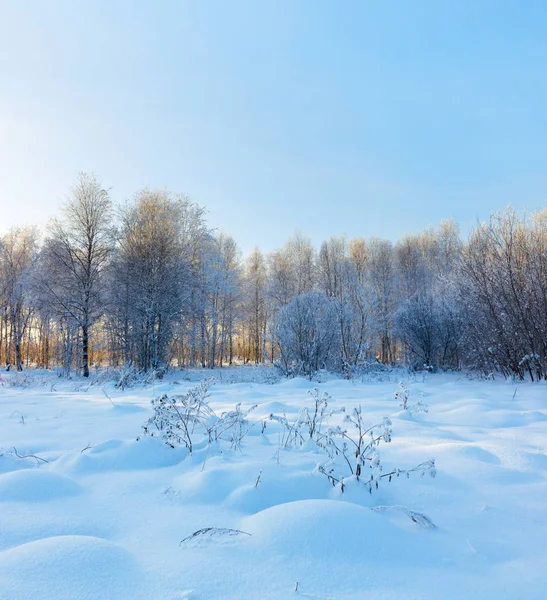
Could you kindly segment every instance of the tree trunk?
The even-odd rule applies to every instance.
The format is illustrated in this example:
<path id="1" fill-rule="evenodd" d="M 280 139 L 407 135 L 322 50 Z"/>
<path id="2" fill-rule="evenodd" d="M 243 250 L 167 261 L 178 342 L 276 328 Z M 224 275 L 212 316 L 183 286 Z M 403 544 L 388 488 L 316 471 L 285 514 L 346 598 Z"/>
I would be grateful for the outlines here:
<path id="1" fill-rule="evenodd" d="M 22 359 L 21 354 L 21 344 L 19 340 L 15 340 L 14 346 L 15 348 L 15 357 L 16 367 L 17 371 L 21 372 L 23 369 Z"/>
<path id="2" fill-rule="evenodd" d="M 88 325 L 84 325 L 82 328 L 82 351 L 83 373 L 83 377 L 89 377 L 89 363 L 88 359 L 89 347 L 89 338 Z"/>

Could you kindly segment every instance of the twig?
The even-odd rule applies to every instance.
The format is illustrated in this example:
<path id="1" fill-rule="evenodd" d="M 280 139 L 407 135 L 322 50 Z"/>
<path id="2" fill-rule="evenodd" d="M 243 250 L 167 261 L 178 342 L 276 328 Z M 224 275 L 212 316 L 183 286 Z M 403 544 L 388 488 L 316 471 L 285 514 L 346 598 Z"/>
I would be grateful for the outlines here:
<path id="1" fill-rule="evenodd" d="M 113 407 L 116 407 L 115 403 L 113 402 L 111 398 L 106 391 L 106 389 L 104 388 L 102 388 L 103 393 L 111 403 Z"/>
<path id="2" fill-rule="evenodd" d="M 254 487 L 257 488 L 261 478 L 262 473 L 262 469 L 259 473 L 259 474 L 256 480 L 255 485 Z"/>
<path id="3" fill-rule="evenodd" d="M 182 539 L 178 546 L 180 546 L 184 543 L 197 538 L 207 537 L 212 538 L 213 536 L 222 537 L 232 537 L 242 535 L 246 536 L 251 537 L 250 533 L 235 529 L 211 527 L 207 527 L 199 530 L 188 536 Z"/>
<path id="4" fill-rule="evenodd" d="M 25 420 L 23 415 L 20 411 L 16 410 L 15 411 L 14 410 L 10 416 L 10 418 L 15 414 L 19 414 L 21 419 L 21 422 L 24 426 L 25 424 Z"/>
<path id="5" fill-rule="evenodd" d="M 19 455 L 15 447 L 13 447 L 14 454 L 19 458 L 22 459 L 29 458 L 33 458 L 38 461 L 41 461 L 45 463 L 49 463 L 49 461 L 45 459 L 33 454 L 23 455 Z"/>
<path id="6" fill-rule="evenodd" d="M 209 450 L 210 444 L 208 444 L 207 447 L 204 459 L 201 470 L 201 472 L 203 472 L 205 468 L 206 462 L 208 458 L 209 454 Z"/>

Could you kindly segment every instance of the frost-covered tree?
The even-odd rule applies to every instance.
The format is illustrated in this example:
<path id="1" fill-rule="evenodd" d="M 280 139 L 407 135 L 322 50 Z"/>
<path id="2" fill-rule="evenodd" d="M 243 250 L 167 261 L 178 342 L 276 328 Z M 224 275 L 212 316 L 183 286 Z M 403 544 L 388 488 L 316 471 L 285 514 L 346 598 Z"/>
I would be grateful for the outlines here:
<path id="1" fill-rule="evenodd" d="M 293 266 L 289 254 L 283 249 L 270 253 L 268 260 L 268 269 L 267 292 L 272 304 L 276 310 L 288 304 L 297 293 L 296 283 L 293 270 Z"/>
<path id="2" fill-rule="evenodd" d="M 459 367 L 460 347 L 463 330 L 461 314 L 454 299 L 448 293 L 444 294 L 441 288 L 414 295 L 402 305 L 395 315 L 396 331 L 408 353 L 408 360 L 412 366 L 419 369 L 425 368 L 455 368 Z"/>
<path id="3" fill-rule="evenodd" d="M 310 239 L 297 232 L 287 243 L 285 249 L 291 263 L 292 267 L 296 295 L 304 294 L 314 289 L 316 278 L 316 266 L 315 250 Z"/>
<path id="4" fill-rule="evenodd" d="M 23 367 L 23 355 L 22 346 L 24 337 L 34 312 L 34 307 L 31 297 L 31 285 L 32 272 L 37 256 L 37 231 L 32 228 L 17 228 L 11 230 L 0 239 L 0 307 L 4 313 L 5 331 L 5 340 L 8 350 L 5 357 L 9 364 L 9 345 L 12 349 L 16 368 L 20 372 Z"/>
<path id="5" fill-rule="evenodd" d="M 360 282 L 360 278 L 352 262 L 346 262 L 346 268 L 345 285 L 343 291 L 335 301 L 339 330 L 340 365 L 346 375 L 350 376 L 355 370 L 375 360 L 375 343 L 378 335 L 379 303 L 368 281 Z"/>
<path id="6" fill-rule="evenodd" d="M 221 234 L 216 237 L 216 245 L 220 260 L 219 261 L 220 275 L 221 279 L 219 289 L 220 289 L 219 308 L 220 315 L 219 319 L 221 332 L 220 336 L 219 361 L 220 367 L 224 359 L 230 366 L 234 359 L 234 341 L 237 334 L 237 321 L 241 314 L 240 307 L 242 296 L 242 270 L 240 258 L 240 251 L 235 241 L 231 236 Z"/>
<path id="7" fill-rule="evenodd" d="M 378 308 L 378 317 L 380 349 L 378 354 L 381 362 L 386 363 L 392 363 L 395 357 L 395 342 L 393 334 L 393 316 L 396 309 L 397 298 L 396 291 L 396 275 L 394 263 L 394 253 L 393 246 L 390 241 L 374 238 L 368 243 L 369 253 L 369 272 L 370 282 L 374 291 Z"/>
<path id="8" fill-rule="evenodd" d="M 319 285 L 327 297 L 332 298 L 336 308 L 340 355 L 338 361 L 345 374 L 350 375 L 355 369 L 374 357 L 375 339 L 378 334 L 377 322 L 378 318 L 378 302 L 370 282 L 368 267 L 368 248 L 363 240 L 354 240 L 348 244 L 343 237 L 333 237 L 323 243 L 319 255 Z"/>
<path id="9" fill-rule="evenodd" d="M 279 362 L 287 372 L 309 373 L 324 366 L 351 375 L 372 361 L 449 368 L 472 367 L 513 377 L 547 378 L 547 209 L 528 218 L 509 210 L 478 226 L 464 245 L 457 226 L 451 219 L 395 242 L 379 239 L 331 237 L 317 249 L 299 232 L 278 250 L 265 257 L 257 248 L 243 264 L 235 241 L 227 235 L 215 235 L 207 228 L 203 209 L 186 198 L 166 191 L 143 190 L 121 210 L 115 221 L 109 196 L 95 177 L 81 174 L 63 209 L 62 217 L 52 223 L 41 249 L 37 244 L 38 235 L 28 230 L 13 230 L 0 239 L 0 361 L 22 368 L 24 362 L 42 366 L 63 365 L 66 371 L 77 364 L 87 376 L 90 362 L 117 365 L 130 363 L 133 370 L 162 369 L 172 364 L 210 367 L 239 362 Z"/>
<path id="10" fill-rule="evenodd" d="M 233 345 L 238 302 L 241 295 L 241 277 L 237 246 L 232 238 L 222 234 L 210 239 L 210 243 L 203 248 L 200 281 L 202 288 L 202 300 L 203 338 L 205 351 L 201 358 L 202 365 L 213 367 L 217 364 L 221 366 L 226 353 L 229 364 L 233 359 Z"/>
<path id="11" fill-rule="evenodd" d="M 295 297 L 289 304 L 281 309 L 277 315 L 274 326 L 275 337 L 279 348 L 279 364 L 286 374 L 301 374 L 311 378 L 315 372 L 324 368 L 339 369 L 338 360 L 340 356 L 336 309 L 335 302 L 319 292 L 309 292 Z"/>
<path id="12" fill-rule="evenodd" d="M 201 247 L 210 236 L 203 218 L 203 209 L 186 198 L 163 190 L 145 190 L 138 193 L 134 201 L 125 206 L 122 212 L 119 238 L 111 273 L 112 308 L 110 317 L 121 344 L 122 355 L 126 362 L 131 362 L 144 371 L 161 368 L 170 362 L 171 343 L 177 327 L 183 317 L 191 318 L 192 294 L 197 285 L 195 263 L 200 253 L 196 249 Z"/>
<path id="13" fill-rule="evenodd" d="M 466 337 L 465 349 L 469 364 L 477 366 L 488 372 L 497 370 L 504 374 L 523 378 L 527 375 L 533 379 L 539 379 L 547 377 L 547 262 L 547 219 L 544 212 L 536 214 L 531 220 L 520 216 L 511 209 L 504 213 L 493 215 L 488 223 L 483 223 L 473 233 L 463 252 L 459 269 L 458 286 L 461 304 L 465 309 Z"/>
<path id="14" fill-rule="evenodd" d="M 267 357 L 266 346 L 266 338 L 269 314 L 267 296 L 267 270 L 265 258 L 259 250 L 255 249 L 248 258 L 245 265 L 243 310 L 245 323 L 242 344 L 243 357 L 245 362 L 252 360 L 257 364 L 263 361 Z"/>
<path id="15" fill-rule="evenodd" d="M 73 346 L 75 334 L 79 333 L 81 342 L 81 366 L 84 377 L 89 376 L 89 353 L 90 335 L 93 327 L 104 313 L 106 297 L 105 272 L 111 253 L 112 245 L 112 206 L 108 193 L 95 176 L 81 173 L 62 209 L 63 219 L 54 220 L 49 229 L 49 235 L 42 249 L 34 283 L 41 304 L 49 308 L 67 335 L 65 357 Z"/>
<path id="16" fill-rule="evenodd" d="M 348 245 L 349 259 L 354 268 L 355 273 L 358 281 L 361 285 L 365 283 L 369 268 L 369 250 L 366 241 L 362 238 L 355 238 L 350 241 Z"/>
<path id="17" fill-rule="evenodd" d="M 343 294 L 346 287 L 346 278 L 348 262 L 347 251 L 347 244 L 344 237 L 337 237 L 333 236 L 329 240 L 322 243 L 319 254 L 318 267 L 320 287 L 327 296 L 333 298 L 340 298 Z"/>

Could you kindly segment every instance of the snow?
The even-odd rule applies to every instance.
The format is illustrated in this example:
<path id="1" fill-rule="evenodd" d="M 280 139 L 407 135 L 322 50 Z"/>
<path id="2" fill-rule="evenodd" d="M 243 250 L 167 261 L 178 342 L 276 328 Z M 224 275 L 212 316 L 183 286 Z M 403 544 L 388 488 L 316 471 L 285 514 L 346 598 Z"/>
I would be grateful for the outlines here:
<path id="1" fill-rule="evenodd" d="M 93 600 L 117 598 L 133 598 L 138 591 L 138 580 L 141 576 L 134 557 L 122 547 L 103 539 L 90 536 L 68 535 L 45 538 L 17 546 L 0 554 L 0 589 L 5 597 L 13 600 L 36 597 L 42 599 L 67 600 L 78 598 Z"/>
<path id="2" fill-rule="evenodd" d="M 20 470 L 14 472 L 5 474 L 0 477 L 0 501 L 18 501 L 22 502 L 29 501 L 35 502 L 46 501 L 79 494 L 81 490 L 81 486 L 67 477 L 55 473 L 42 470 Z"/>
<path id="3" fill-rule="evenodd" d="M 231 449 L 227 442 L 211 445 L 197 437 L 192 455 L 183 448 L 170 449 L 157 438 L 136 439 L 151 413 L 150 400 L 161 393 L 183 394 L 201 375 L 175 373 L 158 385 L 121 391 L 97 387 L 52 378 L 53 385 L 0 388 L 0 539 L 0 598 L 8 600 L 103 599 L 201 600 L 259 598 L 278 600 L 295 597 L 327 599 L 544 599 L 547 588 L 547 386 L 540 384 L 471 380 L 460 374 L 406 377 L 412 403 L 422 394 L 430 412 L 410 414 L 401 410 L 395 396 L 399 378 L 385 375 L 384 381 L 350 382 L 322 374 L 322 384 L 301 379 L 275 381 L 274 375 L 246 382 L 239 371 L 231 377 L 228 370 L 211 390 L 210 404 L 218 415 L 241 402 L 243 408 L 259 404 L 248 418 L 259 421 L 273 413 L 294 417 L 302 407 L 310 406 L 309 389 L 329 392 L 332 407 L 362 407 L 367 423 L 374 424 L 389 415 L 393 424 L 392 443 L 378 446 L 384 467 L 410 468 L 433 456 L 436 460 L 437 478 L 413 476 L 385 480 L 370 495 L 361 482 L 347 479 L 344 494 L 316 469 L 324 457 L 316 444 L 280 450 L 278 424 L 268 421 L 263 434 L 258 423 L 243 440 L 241 451 Z M 342 423 L 343 415 L 333 415 L 332 424 Z"/>

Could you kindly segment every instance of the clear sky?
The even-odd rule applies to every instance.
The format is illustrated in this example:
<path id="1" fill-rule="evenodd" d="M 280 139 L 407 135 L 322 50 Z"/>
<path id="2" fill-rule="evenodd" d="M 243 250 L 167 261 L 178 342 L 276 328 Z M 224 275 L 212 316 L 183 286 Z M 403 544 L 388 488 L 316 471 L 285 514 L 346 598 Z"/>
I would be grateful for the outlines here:
<path id="1" fill-rule="evenodd" d="M 298 228 L 317 243 L 333 234 L 398 237 L 453 215 L 466 232 L 476 221 L 509 204 L 532 211 L 547 204 L 547 1 L 538 1 L 254 0 L 135 1 L 107 0 L 0 0 L 0 231 L 14 224 L 43 223 L 55 212 L 79 170 L 96 172 L 116 202 L 125 200 L 142 186 L 163 187 L 187 194 L 209 210 L 209 224 L 233 235 L 246 253 L 256 244 L 268 251 L 280 246 Z"/>

